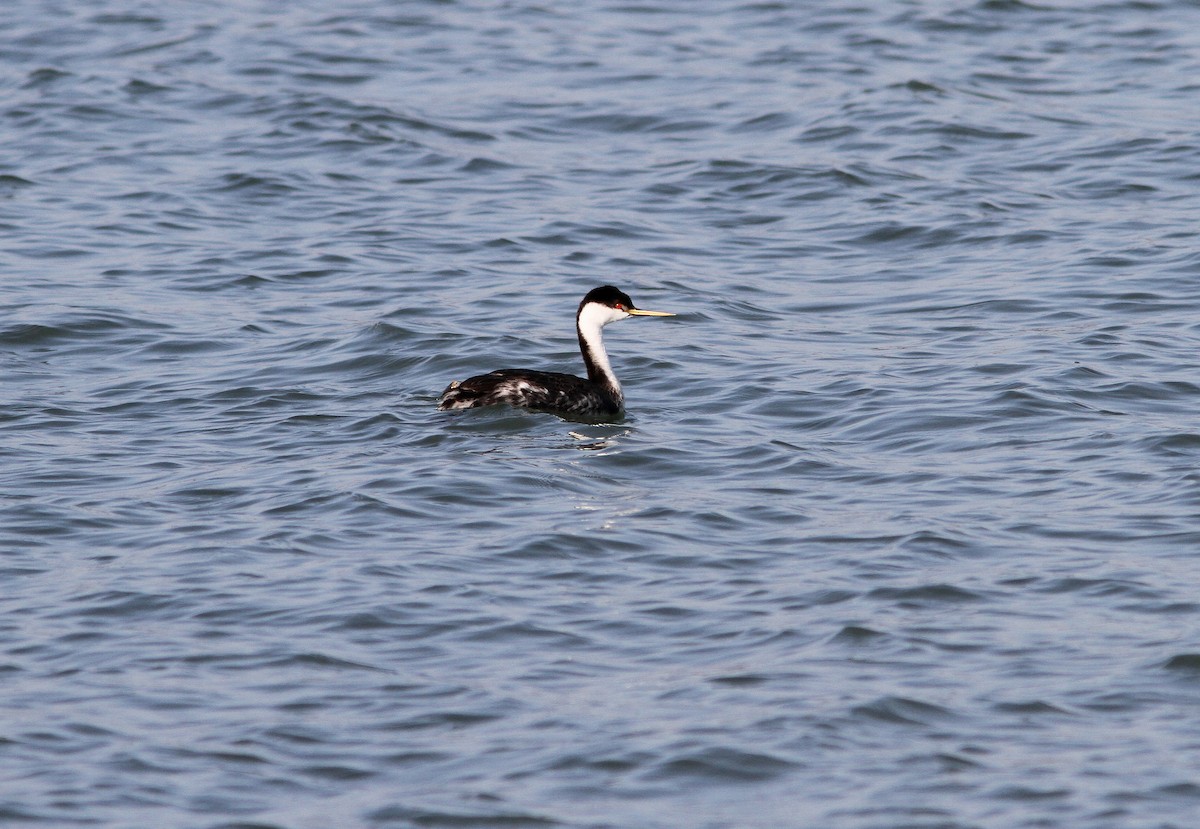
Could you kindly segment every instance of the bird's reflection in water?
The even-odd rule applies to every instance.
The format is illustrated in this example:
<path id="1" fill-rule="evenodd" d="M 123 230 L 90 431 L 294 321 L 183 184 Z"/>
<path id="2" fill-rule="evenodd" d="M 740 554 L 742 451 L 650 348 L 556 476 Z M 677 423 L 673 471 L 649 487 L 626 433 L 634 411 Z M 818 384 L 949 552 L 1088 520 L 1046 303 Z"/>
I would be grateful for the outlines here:
<path id="1" fill-rule="evenodd" d="M 600 451 L 615 448 L 619 443 L 619 438 L 631 435 L 631 430 L 625 429 L 607 436 L 588 435 L 575 431 L 567 433 L 577 442 L 572 445 L 575 449 L 589 451 Z"/>

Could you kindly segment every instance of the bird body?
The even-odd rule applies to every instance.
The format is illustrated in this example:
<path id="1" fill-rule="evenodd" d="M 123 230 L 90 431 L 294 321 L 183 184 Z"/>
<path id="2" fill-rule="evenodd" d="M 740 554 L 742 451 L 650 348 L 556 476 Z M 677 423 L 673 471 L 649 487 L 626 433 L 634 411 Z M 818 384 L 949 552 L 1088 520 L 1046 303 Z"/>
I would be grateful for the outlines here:
<path id="1" fill-rule="evenodd" d="M 581 353 L 587 370 L 587 379 L 567 374 L 526 369 L 503 369 L 451 383 L 439 398 L 438 409 L 446 410 L 505 404 L 527 409 L 548 411 L 584 417 L 617 416 L 623 411 L 624 399 L 622 390 L 608 360 L 601 333 L 603 326 L 630 316 L 673 316 L 672 313 L 638 310 L 627 295 L 612 286 L 603 286 L 588 293 L 580 303 L 576 316 L 576 326 Z"/>
<path id="2" fill-rule="evenodd" d="M 617 389 L 617 395 L 582 378 L 570 374 L 522 369 L 502 369 L 460 381 L 455 381 L 447 388 L 439 402 L 439 408 L 444 410 L 503 404 L 525 409 L 616 415 L 623 409 L 623 397 Z"/>

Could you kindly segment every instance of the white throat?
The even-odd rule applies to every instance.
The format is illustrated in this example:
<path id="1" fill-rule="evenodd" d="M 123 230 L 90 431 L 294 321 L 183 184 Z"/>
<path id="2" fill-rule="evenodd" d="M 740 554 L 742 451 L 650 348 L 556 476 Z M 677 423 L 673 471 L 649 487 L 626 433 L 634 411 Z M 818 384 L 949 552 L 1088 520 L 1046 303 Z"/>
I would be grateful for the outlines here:
<path id="1" fill-rule="evenodd" d="M 579 313 L 577 323 L 580 340 L 587 353 L 585 360 L 590 359 L 592 365 L 603 375 L 619 398 L 622 390 L 612 369 L 602 339 L 602 328 L 610 323 L 627 318 L 629 314 L 599 303 L 588 303 Z"/>

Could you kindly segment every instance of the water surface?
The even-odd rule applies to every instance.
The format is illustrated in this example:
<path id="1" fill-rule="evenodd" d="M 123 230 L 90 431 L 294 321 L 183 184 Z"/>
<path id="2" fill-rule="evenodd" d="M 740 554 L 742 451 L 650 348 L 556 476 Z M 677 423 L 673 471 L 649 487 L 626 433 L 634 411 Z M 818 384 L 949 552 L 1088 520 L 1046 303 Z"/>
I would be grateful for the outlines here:
<path id="1" fill-rule="evenodd" d="M 1200 7 L 1184 1 L 1088 5 L 1011 2 L 591 4 L 586 8 L 523 2 L 85 4 L 24 0 L 1 10 L 5 140 L 0 146 L 0 369 L 0 818 L 14 825 L 155 827 L 989 827 L 1190 828 L 1200 800 L 1200 645 L 1196 553 L 1200 543 L 1200 258 L 1194 236 L 1200 201 Z M 586 290 L 609 282 L 676 319 L 625 321 L 606 330 L 629 410 L 622 422 L 591 424 L 502 410 L 438 413 L 434 401 L 448 381 L 505 365 L 581 371 L 570 318 Z"/>

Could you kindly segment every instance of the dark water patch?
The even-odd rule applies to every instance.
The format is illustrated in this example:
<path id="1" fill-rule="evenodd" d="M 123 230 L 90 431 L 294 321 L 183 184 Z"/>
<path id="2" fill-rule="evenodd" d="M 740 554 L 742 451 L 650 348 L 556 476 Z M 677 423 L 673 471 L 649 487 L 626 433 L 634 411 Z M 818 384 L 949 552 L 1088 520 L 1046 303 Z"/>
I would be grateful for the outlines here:
<path id="1" fill-rule="evenodd" d="M 20 176 L 11 174 L 0 175 L 0 197 L 12 197 L 19 193 L 22 189 L 35 186 L 35 182 L 29 180 Z"/>
<path id="2" fill-rule="evenodd" d="M 770 681 L 770 677 L 752 674 L 730 675 L 729 676 L 715 677 L 708 681 L 717 684 L 735 687 L 752 686 L 759 685 Z"/>
<path id="3" fill-rule="evenodd" d="M 1038 586 L 1037 589 L 1049 593 L 1079 593 L 1086 596 L 1101 597 L 1120 595 L 1132 598 L 1153 598 L 1159 595 L 1157 591 L 1151 590 L 1136 582 L 1112 579 L 1090 579 L 1075 577 L 1069 577 L 1054 580 Z"/>
<path id="4" fill-rule="evenodd" d="M 1056 705 L 1038 700 L 1024 702 L 998 703 L 994 707 L 998 712 L 1036 718 L 1049 717 L 1070 716 L 1070 712 Z"/>
<path id="5" fill-rule="evenodd" d="M 1196 653 L 1186 653 L 1173 656 L 1166 661 L 1163 666 L 1168 671 L 1176 672 L 1181 675 L 1196 676 L 1200 676 L 1200 654 Z"/>
<path id="6" fill-rule="evenodd" d="M 434 829 L 485 829 L 489 827 L 500 827 L 518 829 L 525 827 L 544 827 L 561 825 L 558 821 L 537 815 L 507 809 L 498 804 L 495 808 L 481 807 L 474 811 L 447 810 L 400 806 L 390 806 L 375 811 L 367 815 L 368 819 L 382 826 L 407 826 L 430 827 Z"/>
<path id="7" fill-rule="evenodd" d="M 244 173 L 227 173 L 220 178 L 221 183 L 218 189 L 224 192 L 240 192 L 253 199 L 273 199 L 282 197 L 294 192 L 298 189 L 296 185 L 286 183 L 282 178 Z"/>
<path id="8" fill-rule="evenodd" d="M 832 641 L 855 646 L 869 645 L 881 642 L 886 642 L 888 638 L 887 634 L 867 627 L 856 625 L 848 625 L 836 634 Z"/>
<path id="9" fill-rule="evenodd" d="M 155 616 L 165 609 L 177 606 L 177 600 L 170 596 L 139 593 L 124 591 L 114 591 L 82 596 L 76 600 L 84 604 L 84 608 L 72 610 L 72 615 L 78 614 L 103 617 L 109 616 L 135 618 L 145 616 Z"/>
<path id="10" fill-rule="evenodd" d="M 952 533 L 923 530 L 910 535 L 899 542 L 899 548 L 920 554 L 950 557 L 966 553 L 974 549 L 975 545 L 964 535 L 960 534 L 956 537 Z"/>
<path id="11" fill-rule="evenodd" d="M 971 603 L 985 601 L 987 597 L 981 593 L 946 584 L 932 584 L 907 588 L 877 588 L 866 594 L 871 598 L 897 603 L 901 606 L 916 607 L 934 605 Z"/>
<path id="12" fill-rule="evenodd" d="M 1200 785 L 1190 782 L 1180 782 L 1156 788 L 1155 794 L 1170 798 L 1181 798 L 1189 800 L 1195 800 L 1200 799 Z"/>
<path id="13" fill-rule="evenodd" d="M 714 747 L 692 752 L 683 752 L 683 756 L 661 763 L 656 768 L 648 769 L 643 773 L 648 780 L 663 781 L 705 781 L 714 783 L 762 782 L 785 774 L 796 765 L 787 760 L 767 754 L 724 747 Z"/>
<path id="14" fill-rule="evenodd" d="M 1033 801 L 1059 800 L 1068 798 L 1074 793 L 1070 790 L 1063 788 L 1023 786 L 1004 786 L 993 791 L 990 796 L 1004 800 Z"/>
<path id="15" fill-rule="evenodd" d="M 774 112 L 747 119 L 731 128 L 731 132 L 766 132 L 793 127 L 797 121 L 790 114 L 783 112 Z"/>
<path id="16" fill-rule="evenodd" d="M 909 698 L 897 697 L 886 697 L 869 704 L 854 707 L 851 712 L 855 717 L 880 721 L 891 724 L 910 726 L 935 724 L 950 719 L 954 719 L 956 715 L 951 711 L 940 706 Z"/>
<path id="17" fill-rule="evenodd" d="M 1140 441 L 1140 446 L 1148 452 L 1178 457 L 1190 457 L 1200 452 L 1200 433 L 1184 433 L 1149 436 Z"/>
<path id="18" fill-rule="evenodd" d="M 482 725 L 496 720 L 499 715 L 488 713 L 455 711 L 447 712 L 443 711 L 437 713 L 425 714 L 399 722 L 388 723 L 385 727 L 394 731 L 403 731 L 432 729 L 449 731 L 469 727 Z"/>
<path id="19" fill-rule="evenodd" d="M 275 669 L 310 668 L 327 669 L 337 671 L 377 671 L 386 670 L 379 667 L 355 662 L 320 653 L 301 653 L 282 656 L 267 660 L 268 664 Z"/>
<path id="20" fill-rule="evenodd" d="M 29 72 L 23 88 L 31 88 L 54 84 L 60 80 L 72 77 L 72 73 L 55 67 L 44 67 Z"/>
<path id="21" fill-rule="evenodd" d="M 559 123 L 564 132 L 573 133 L 594 131 L 621 134 L 626 133 L 662 133 L 666 134 L 683 133 L 706 129 L 712 126 L 711 122 L 700 120 L 674 120 L 661 117 L 646 115 L 619 114 L 615 113 L 568 118 Z"/>
<path id="22" fill-rule="evenodd" d="M 515 169 L 516 165 L 511 164 L 497 160 L 478 157 L 473 157 L 459 168 L 460 172 L 471 174 L 485 174 L 495 172 L 500 172 Z"/>
<path id="23" fill-rule="evenodd" d="M 951 140 L 1017 141 L 1028 139 L 1035 137 L 1032 133 L 960 124 L 922 124 L 918 122 L 916 131 L 932 133 Z"/>

